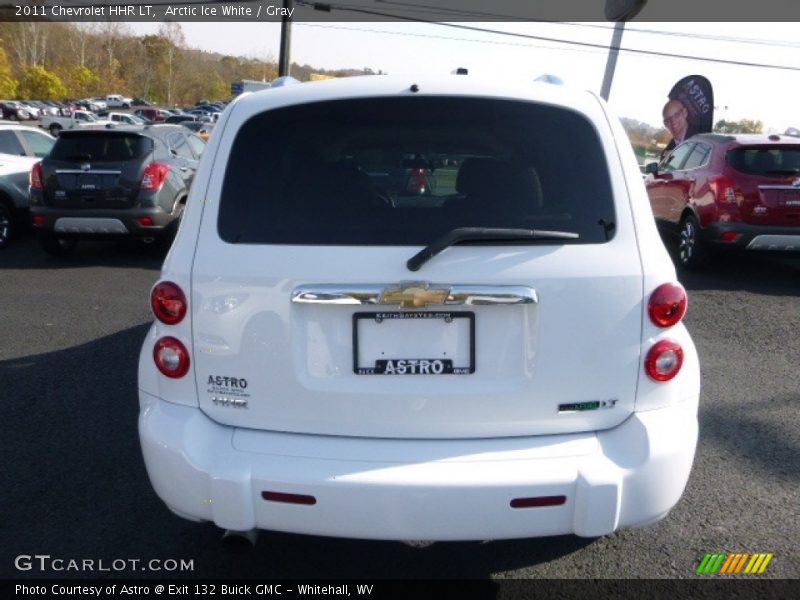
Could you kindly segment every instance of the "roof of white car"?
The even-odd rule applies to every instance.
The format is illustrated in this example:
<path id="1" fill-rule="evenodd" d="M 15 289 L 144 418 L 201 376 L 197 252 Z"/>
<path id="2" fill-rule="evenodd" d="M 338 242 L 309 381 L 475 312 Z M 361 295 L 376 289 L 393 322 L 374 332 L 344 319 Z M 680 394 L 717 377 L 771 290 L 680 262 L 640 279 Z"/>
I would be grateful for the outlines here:
<path id="1" fill-rule="evenodd" d="M 506 79 L 477 77 L 472 75 L 447 75 L 439 77 L 424 77 L 371 75 L 300 83 L 243 94 L 233 102 L 247 113 L 271 107 L 319 101 L 350 98 L 423 95 L 445 96 L 450 95 L 501 98 L 538 101 L 550 104 L 584 110 L 590 105 L 597 106 L 598 97 L 591 92 L 543 81 L 527 80 L 510 82 Z"/>
<path id="2" fill-rule="evenodd" d="M 717 141 L 734 141 L 737 143 L 745 145 L 766 145 L 779 143 L 780 144 L 800 144 L 800 138 L 791 135 L 774 133 L 770 134 L 764 133 L 747 134 L 741 133 L 730 134 L 722 133 L 705 133 L 698 134 L 692 138 L 705 138 Z"/>
<path id="3" fill-rule="evenodd" d="M 13 121 L 0 121 L 0 129 L 21 129 L 26 130 L 41 131 L 33 126 L 23 124 Z"/>
<path id="4" fill-rule="evenodd" d="M 37 157 L 22 156 L 0 153 L 0 176 L 9 175 L 15 173 L 29 172 L 32 166 L 41 159 Z"/>

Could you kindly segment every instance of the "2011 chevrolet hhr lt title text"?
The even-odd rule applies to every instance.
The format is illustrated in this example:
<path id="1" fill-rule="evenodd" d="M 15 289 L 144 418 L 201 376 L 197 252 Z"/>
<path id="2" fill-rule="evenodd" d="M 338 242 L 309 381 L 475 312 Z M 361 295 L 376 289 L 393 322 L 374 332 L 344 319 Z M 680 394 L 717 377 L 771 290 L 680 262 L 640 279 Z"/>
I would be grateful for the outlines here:
<path id="1" fill-rule="evenodd" d="M 145 341 L 139 364 L 140 438 L 147 470 L 156 492 L 175 514 L 238 532 L 264 529 L 342 537 L 397 540 L 478 540 L 557 535 L 597 536 L 662 519 L 679 499 L 688 480 L 696 445 L 700 376 L 696 350 L 682 322 L 688 300 L 658 234 L 632 149 L 620 124 L 596 95 L 540 82 L 510 86 L 459 75 L 432 81 L 377 76 L 291 85 L 239 97 L 222 115 L 197 172 L 179 231 L 150 299 L 156 319 Z"/>

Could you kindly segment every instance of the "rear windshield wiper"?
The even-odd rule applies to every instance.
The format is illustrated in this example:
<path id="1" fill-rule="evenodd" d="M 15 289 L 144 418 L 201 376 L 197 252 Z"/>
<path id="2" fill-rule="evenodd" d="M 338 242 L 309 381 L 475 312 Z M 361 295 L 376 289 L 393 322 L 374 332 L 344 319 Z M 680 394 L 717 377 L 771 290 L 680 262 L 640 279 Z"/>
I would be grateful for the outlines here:
<path id="1" fill-rule="evenodd" d="M 579 238 L 579 233 L 560 231 L 552 231 L 525 229 L 464 227 L 454 229 L 437 239 L 407 261 L 407 268 L 411 271 L 417 271 L 425 262 L 452 245 L 465 241 L 472 241 L 487 240 L 494 241 L 507 240 L 512 241 L 543 240 L 574 240 Z"/>

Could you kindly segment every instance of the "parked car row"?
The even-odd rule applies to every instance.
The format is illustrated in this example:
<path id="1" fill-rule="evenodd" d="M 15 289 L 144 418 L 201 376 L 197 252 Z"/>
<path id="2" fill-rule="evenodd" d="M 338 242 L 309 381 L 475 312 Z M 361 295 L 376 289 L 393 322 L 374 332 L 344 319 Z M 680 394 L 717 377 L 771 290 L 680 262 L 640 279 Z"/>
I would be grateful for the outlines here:
<path id="1" fill-rule="evenodd" d="M 7 120 L 15 120 L 19 121 L 34 120 L 38 119 L 40 115 L 40 108 L 17 101 L 4 100 L 0 102 L 0 111 L 2 111 L 2 119 Z"/>
<path id="2" fill-rule="evenodd" d="M 28 126 L 11 124 L 0 125 L 0 248 L 5 247 L 18 230 L 33 225 L 42 248 L 50 254 L 63 255 L 72 250 L 79 239 L 136 238 L 146 241 L 171 240 L 177 230 L 193 178 L 205 146 L 205 140 L 184 126 L 129 124 L 132 115 L 110 113 L 111 120 L 93 128 L 80 126 L 60 128 L 58 138 Z"/>
<path id="3" fill-rule="evenodd" d="M 150 240 L 158 238 L 169 239 L 175 232 L 197 164 L 217 116 L 225 107 L 223 103 L 198 102 L 196 107 L 165 109 L 154 107 L 143 99 L 111 94 L 101 98 L 71 99 L 62 102 L 26 101 L 0 101 L 1 117 L 10 121 L 37 121 L 49 134 L 24 125 L 0 124 L 0 248 L 5 247 L 18 231 L 29 227 L 32 219 L 43 248 L 52 254 L 63 254 L 72 249 L 79 238 L 120 237 L 129 236 Z M 116 112 L 108 108 L 130 109 L 136 106 L 144 107 L 131 112 Z M 166 122 L 177 125 L 152 127 L 146 125 Z"/>
<path id="4" fill-rule="evenodd" d="M 33 165 L 49 153 L 56 140 L 51 136 L 31 127 L 15 124 L 0 124 L 0 248 L 6 247 L 17 231 L 29 225 L 29 174 Z"/>

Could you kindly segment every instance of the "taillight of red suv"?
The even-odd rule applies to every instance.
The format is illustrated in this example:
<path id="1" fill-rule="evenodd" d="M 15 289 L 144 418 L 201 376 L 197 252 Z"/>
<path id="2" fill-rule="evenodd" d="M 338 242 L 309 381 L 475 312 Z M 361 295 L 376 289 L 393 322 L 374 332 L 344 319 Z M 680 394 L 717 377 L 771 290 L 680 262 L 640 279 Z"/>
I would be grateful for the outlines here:
<path id="1" fill-rule="evenodd" d="M 735 188 L 734 183 L 730 178 L 723 176 L 714 176 L 709 179 L 709 186 L 717 202 L 721 204 L 735 204 L 742 199 L 742 193 Z"/>

